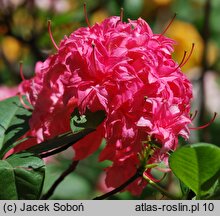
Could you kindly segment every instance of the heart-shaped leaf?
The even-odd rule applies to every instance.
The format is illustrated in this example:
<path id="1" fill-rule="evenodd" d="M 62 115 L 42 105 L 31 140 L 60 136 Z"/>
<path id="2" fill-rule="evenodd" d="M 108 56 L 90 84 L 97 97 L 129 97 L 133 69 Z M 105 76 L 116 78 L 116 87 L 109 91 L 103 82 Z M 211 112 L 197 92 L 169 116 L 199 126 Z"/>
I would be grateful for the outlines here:
<path id="1" fill-rule="evenodd" d="M 220 173 L 220 148 L 212 144 L 202 143 L 199 143 L 185 146 L 177 150 L 170 156 L 169 160 L 169 164 L 171 169 L 176 176 L 187 186 L 197 194 L 197 198 L 201 198 L 201 194 L 202 195 L 210 189 L 219 177 Z"/>

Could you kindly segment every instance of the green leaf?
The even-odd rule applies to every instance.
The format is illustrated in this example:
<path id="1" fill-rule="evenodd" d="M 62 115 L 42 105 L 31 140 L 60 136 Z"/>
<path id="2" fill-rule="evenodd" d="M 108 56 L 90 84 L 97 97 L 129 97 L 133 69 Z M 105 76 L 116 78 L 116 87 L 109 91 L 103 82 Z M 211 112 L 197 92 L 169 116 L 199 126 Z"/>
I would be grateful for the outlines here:
<path id="1" fill-rule="evenodd" d="M 23 107 L 19 99 L 20 98 L 16 96 L 5 100 L 0 102 L 0 158 L 2 158 L 7 151 L 14 147 L 16 143 L 15 143 L 17 139 L 18 139 L 23 135 L 29 130 L 29 126 L 28 122 L 31 115 L 31 112 Z"/>
<path id="2" fill-rule="evenodd" d="M 209 190 L 209 193 L 207 197 L 206 195 L 206 199 L 210 199 L 214 200 L 212 199 L 219 200 L 220 200 L 220 176 L 218 180 L 215 184 L 214 187 L 211 188 L 211 190 Z"/>
<path id="3" fill-rule="evenodd" d="M 71 132 L 71 131 L 53 138 L 45 141 L 30 148 L 26 150 L 28 151 L 38 155 L 43 158 L 43 157 L 47 157 L 51 155 L 56 154 L 67 149 L 67 148 L 71 146 L 90 133 L 93 132 L 104 119 L 105 117 L 104 111 L 91 112 L 87 110 L 86 114 L 81 116 L 80 115 L 77 109 L 75 109 L 71 119 L 71 127 L 74 132 L 75 133 Z"/>
<path id="4" fill-rule="evenodd" d="M 211 188 L 218 178 L 220 174 L 220 148 L 212 144 L 202 143 L 198 143 L 180 148 L 171 155 L 169 159 L 169 164 L 171 169 L 176 176 L 197 195 L 197 198 L 201 198 L 201 196 L 205 194 Z"/>
<path id="5" fill-rule="evenodd" d="M 70 123 L 71 128 L 74 134 L 86 128 L 92 129 L 96 129 L 98 125 L 102 123 L 105 118 L 105 112 L 101 110 L 94 112 L 92 112 L 87 109 L 84 115 L 80 115 L 78 108 L 77 110 L 76 108 L 72 114 L 72 115 Z"/>
<path id="6" fill-rule="evenodd" d="M 0 194 L 0 200 L 13 199 L 15 200 L 18 199 L 16 187 L 15 182 L 15 177 L 13 168 L 7 161 L 1 160 L 0 161 L 0 189 L 1 187 Z"/>
<path id="7" fill-rule="evenodd" d="M 56 137 L 42 142 L 34 146 L 27 149 L 28 152 L 31 152 L 43 158 L 43 157 L 47 157 L 51 155 L 56 154 L 67 149 L 67 148 L 71 146 L 90 133 L 94 131 L 94 129 L 90 130 L 91 129 L 84 129 L 84 130 L 78 133 L 74 134 L 72 132 L 68 132 L 64 134 L 60 135 Z"/>
<path id="8" fill-rule="evenodd" d="M 0 160 L 0 189 L 1 187 L 0 195 L 0 199 L 3 200 L 20 199 L 18 200 L 39 199 L 42 189 L 45 176 L 45 168 L 43 160 L 37 157 L 32 154 L 27 152 L 22 153 L 14 154 L 5 160 Z"/>
<path id="9" fill-rule="evenodd" d="M 212 199 L 219 200 L 220 198 L 220 175 L 218 179 L 213 185 L 205 195 L 203 198 L 206 199 Z"/>

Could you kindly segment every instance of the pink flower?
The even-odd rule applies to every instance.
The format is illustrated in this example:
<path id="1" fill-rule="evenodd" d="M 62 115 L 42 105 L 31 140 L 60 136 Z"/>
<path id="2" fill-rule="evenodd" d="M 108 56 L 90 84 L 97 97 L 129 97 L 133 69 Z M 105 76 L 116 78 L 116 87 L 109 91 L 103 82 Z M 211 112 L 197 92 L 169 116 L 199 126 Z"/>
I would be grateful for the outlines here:
<path id="1" fill-rule="evenodd" d="M 98 191 L 100 191 L 102 193 L 106 193 L 114 189 L 115 188 L 107 187 L 105 182 L 106 174 L 107 173 L 103 172 L 99 175 L 96 187 Z"/>
<path id="2" fill-rule="evenodd" d="M 167 151 L 176 149 L 179 135 L 187 139 L 189 135 L 188 125 L 191 121 L 189 114 L 192 95 L 192 88 L 191 84 L 171 56 L 174 42 L 162 35 L 153 34 L 147 23 L 141 18 L 127 23 L 121 22 L 119 17 L 111 17 L 91 27 L 80 28 L 69 36 L 62 40 L 57 53 L 51 56 L 44 62 L 37 63 L 35 76 L 30 80 L 23 81 L 20 87 L 22 93 L 26 94 L 30 102 L 35 108 L 30 122 L 31 134 L 36 137 L 38 142 L 70 130 L 69 122 L 71 113 L 77 106 L 83 115 L 87 107 L 90 111 L 105 110 L 106 118 L 96 131 L 86 137 L 73 146 L 75 153 L 75 160 L 80 160 L 92 153 L 99 147 L 102 138 L 106 138 L 106 146 L 100 155 L 100 160 L 112 160 L 112 166 L 106 169 L 107 173 L 106 182 L 108 187 L 117 187 L 134 174 L 140 163 L 137 155 L 142 151 L 143 147 L 149 146 L 149 140 L 159 143 L 160 147 L 152 156 L 150 163 L 167 161 Z M 140 178 L 126 188 L 134 194 L 140 194 L 146 184 Z"/>
<path id="3" fill-rule="evenodd" d="M 0 101 L 8 98 L 11 97 L 15 96 L 18 92 L 18 87 L 16 86 L 14 87 L 0 86 Z"/>

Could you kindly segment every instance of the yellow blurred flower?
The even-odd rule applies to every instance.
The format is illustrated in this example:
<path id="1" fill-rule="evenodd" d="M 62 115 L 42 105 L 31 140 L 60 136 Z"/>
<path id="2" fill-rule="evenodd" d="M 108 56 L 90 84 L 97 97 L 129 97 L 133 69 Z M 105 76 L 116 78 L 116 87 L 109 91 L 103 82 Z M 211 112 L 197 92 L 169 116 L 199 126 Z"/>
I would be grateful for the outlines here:
<path id="1" fill-rule="evenodd" d="M 174 0 L 144 0 L 143 3 L 142 15 L 147 18 L 148 18 L 155 15 L 155 10 L 156 10 L 162 7 L 166 7 L 170 5 L 173 1 Z"/>
<path id="2" fill-rule="evenodd" d="M 182 67 L 182 70 L 186 72 L 187 71 L 192 68 L 201 66 L 202 59 L 204 47 L 204 43 L 202 38 L 198 31 L 197 30 L 192 24 L 185 22 L 177 20 L 174 20 L 169 29 L 167 30 L 166 35 L 171 38 L 175 40 L 177 43 L 175 46 L 174 58 L 177 62 L 181 62 L 184 52 L 185 49 L 189 55 L 193 42 L 195 45 L 195 47 L 193 52 L 190 58 L 186 64 Z"/>
<path id="3" fill-rule="evenodd" d="M 93 13 L 90 19 L 91 25 L 95 24 L 97 21 L 97 23 L 101 23 L 102 21 L 108 17 L 109 17 L 109 14 L 106 10 L 102 9 L 100 10 L 99 10 Z"/>
<path id="4" fill-rule="evenodd" d="M 9 62 L 13 62 L 17 61 L 20 56 L 21 48 L 21 44 L 14 38 L 10 36 L 6 36 L 8 37 L 4 37 L 1 44 L 2 49 L 3 53 Z"/>
<path id="5" fill-rule="evenodd" d="M 171 0 L 153 0 L 154 3 L 158 6 L 164 6 L 168 5 L 173 1 Z"/>

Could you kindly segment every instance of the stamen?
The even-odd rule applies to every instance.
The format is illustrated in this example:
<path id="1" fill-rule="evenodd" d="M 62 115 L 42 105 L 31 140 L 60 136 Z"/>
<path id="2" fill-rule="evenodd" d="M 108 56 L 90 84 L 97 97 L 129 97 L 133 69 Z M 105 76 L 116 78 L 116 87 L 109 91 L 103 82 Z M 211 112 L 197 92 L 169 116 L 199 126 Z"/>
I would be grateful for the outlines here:
<path id="1" fill-rule="evenodd" d="M 190 117 L 191 121 L 193 121 L 197 115 L 198 114 L 198 110 L 196 110 L 193 116 L 192 114 Z"/>
<path id="2" fill-rule="evenodd" d="M 20 69 L 19 67 L 20 74 L 22 81 L 25 81 L 25 78 L 23 72 L 23 63 L 24 62 L 20 61 Z"/>
<path id="3" fill-rule="evenodd" d="M 215 111 L 213 118 L 210 120 L 211 121 L 206 124 L 198 127 L 190 128 L 188 129 L 195 130 L 203 129 L 211 125 L 214 121 L 217 115 L 217 114 Z"/>
<path id="4" fill-rule="evenodd" d="M 187 63 L 191 56 L 193 52 L 195 45 L 193 42 L 192 45 L 191 50 L 186 60 L 182 63 L 180 67 L 182 67 Z"/>
<path id="5" fill-rule="evenodd" d="M 23 99 L 21 94 L 17 95 L 19 96 L 20 103 L 22 104 L 25 109 L 29 110 L 33 110 L 32 107 L 31 107 L 26 104 L 25 103 Z"/>
<path id="6" fill-rule="evenodd" d="M 183 57 L 181 61 L 176 69 L 180 68 L 184 61 L 186 57 L 187 51 L 184 51 L 184 53 Z"/>
<path id="7" fill-rule="evenodd" d="M 173 70 L 175 71 L 182 66 L 183 63 L 185 59 L 187 52 L 188 51 L 184 51 L 184 54 L 182 59 L 178 66 Z"/>
<path id="8" fill-rule="evenodd" d="M 92 46 L 93 50 L 92 53 L 94 65 L 96 72 L 97 70 L 95 58 L 95 46 L 94 42 L 92 42 Z"/>
<path id="9" fill-rule="evenodd" d="M 160 35 L 159 38 L 164 35 L 169 28 L 173 22 L 177 15 L 176 12 L 173 17 L 167 26 L 164 30 Z"/>
<path id="10" fill-rule="evenodd" d="M 90 24 L 88 18 L 86 6 L 86 3 L 84 3 L 84 14 L 86 22 L 88 26 L 89 28 L 90 26 Z"/>
<path id="11" fill-rule="evenodd" d="M 123 22 L 124 10 L 125 9 L 121 8 L 120 13 L 120 21 Z"/>
<path id="12" fill-rule="evenodd" d="M 50 37 L 51 40 L 54 46 L 58 51 L 59 49 L 59 48 L 54 40 L 51 30 L 51 20 L 48 20 L 48 30 Z"/>

